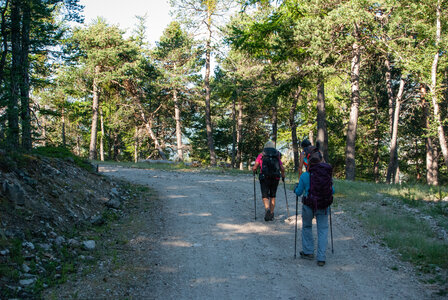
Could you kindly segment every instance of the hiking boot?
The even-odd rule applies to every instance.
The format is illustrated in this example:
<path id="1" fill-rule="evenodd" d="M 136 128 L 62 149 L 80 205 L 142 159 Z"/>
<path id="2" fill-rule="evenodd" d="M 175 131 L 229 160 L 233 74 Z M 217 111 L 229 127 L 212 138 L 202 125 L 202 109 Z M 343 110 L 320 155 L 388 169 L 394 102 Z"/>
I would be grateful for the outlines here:
<path id="1" fill-rule="evenodd" d="M 271 214 L 269 209 L 267 210 L 266 211 L 264 219 L 265 221 L 269 221 L 270 219 Z"/>
<path id="2" fill-rule="evenodd" d="M 325 261 L 319 261 L 318 260 L 317 265 L 321 267 L 325 265 Z"/>
<path id="3" fill-rule="evenodd" d="M 306 254 L 302 251 L 300 251 L 300 253 L 299 253 L 301 258 L 311 260 L 315 259 L 314 258 L 314 254 Z"/>
<path id="4" fill-rule="evenodd" d="M 272 221 L 274 220 L 274 213 L 271 213 L 269 217 L 269 220 Z"/>

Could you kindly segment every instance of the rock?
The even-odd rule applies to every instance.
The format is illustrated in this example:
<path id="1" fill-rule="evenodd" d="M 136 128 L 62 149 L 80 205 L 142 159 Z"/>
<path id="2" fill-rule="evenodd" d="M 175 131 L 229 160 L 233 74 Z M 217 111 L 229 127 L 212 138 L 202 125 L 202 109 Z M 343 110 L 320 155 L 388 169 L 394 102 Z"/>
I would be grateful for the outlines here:
<path id="1" fill-rule="evenodd" d="M 43 250 L 48 251 L 51 249 L 51 245 L 50 244 L 42 243 L 38 245 L 43 249 Z"/>
<path id="2" fill-rule="evenodd" d="M 100 215 L 95 216 L 91 217 L 90 222 L 92 225 L 99 226 L 104 224 L 105 222 L 104 218 Z"/>
<path id="3" fill-rule="evenodd" d="M 58 236 L 57 238 L 56 236 L 55 243 L 57 246 L 60 246 L 65 243 L 65 238 L 61 236 Z"/>
<path id="4" fill-rule="evenodd" d="M 30 278 L 32 279 L 24 279 L 19 281 L 19 283 L 23 286 L 28 286 L 34 283 L 37 280 L 34 278 Z"/>
<path id="5" fill-rule="evenodd" d="M 30 242 L 23 242 L 22 245 L 24 247 L 26 247 L 32 250 L 36 249 L 35 248 L 34 244 Z"/>
<path id="6" fill-rule="evenodd" d="M 23 265 L 22 263 L 22 269 L 24 273 L 29 273 L 30 269 L 31 270 L 29 266 L 24 263 Z"/>
<path id="7" fill-rule="evenodd" d="M 9 255 L 10 252 L 9 249 L 4 249 L 6 250 L 1 250 L 0 253 L 0 255 L 5 256 Z"/>
<path id="8" fill-rule="evenodd" d="M 80 245 L 79 241 L 75 239 L 69 239 L 67 243 L 68 243 L 69 246 L 74 247 L 79 247 Z"/>
<path id="9" fill-rule="evenodd" d="M 96 244 L 94 240 L 87 240 L 89 241 L 85 241 L 82 243 L 84 248 L 85 249 L 91 251 L 89 250 L 94 250 L 96 246 Z"/>
<path id="10" fill-rule="evenodd" d="M 16 183 L 12 184 L 9 183 L 5 181 L 3 184 L 3 189 L 5 192 L 5 194 L 9 200 L 13 203 L 18 206 L 24 206 L 26 201 L 26 194 L 21 185 Z"/>
<path id="11" fill-rule="evenodd" d="M 118 209 L 119 208 L 121 204 L 119 200 L 117 199 L 111 199 L 105 203 L 106 206 L 110 208 Z"/>
<path id="12" fill-rule="evenodd" d="M 112 188 L 110 192 L 111 195 L 118 196 L 119 194 L 118 189 L 116 188 Z"/>

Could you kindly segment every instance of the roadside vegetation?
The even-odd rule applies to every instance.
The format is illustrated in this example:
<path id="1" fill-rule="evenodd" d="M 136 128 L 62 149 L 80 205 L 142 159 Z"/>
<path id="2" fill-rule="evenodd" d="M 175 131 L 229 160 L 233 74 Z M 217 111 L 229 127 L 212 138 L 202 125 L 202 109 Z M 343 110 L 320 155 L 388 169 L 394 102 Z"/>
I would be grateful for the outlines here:
<path id="1" fill-rule="evenodd" d="M 447 277 L 448 271 L 448 200 L 446 196 L 448 189 L 444 187 L 431 187 L 415 184 L 392 185 L 336 180 L 335 185 L 336 192 L 335 199 L 335 206 L 356 218 L 364 229 L 381 243 L 393 250 L 404 260 L 413 264 L 421 277 L 426 283 L 442 285 L 439 294 L 448 295 Z M 392 270 L 397 267 L 391 266 Z"/>

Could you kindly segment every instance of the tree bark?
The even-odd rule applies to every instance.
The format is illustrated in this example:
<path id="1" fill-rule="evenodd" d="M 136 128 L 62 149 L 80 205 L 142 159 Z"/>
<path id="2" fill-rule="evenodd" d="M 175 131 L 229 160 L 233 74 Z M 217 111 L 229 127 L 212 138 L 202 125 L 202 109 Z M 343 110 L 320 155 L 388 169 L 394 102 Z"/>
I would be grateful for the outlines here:
<path id="1" fill-rule="evenodd" d="M 379 148 L 381 137 L 380 128 L 379 107 L 379 101 L 378 97 L 375 97 L 375 119 L 374 126 L 375 138 L 373 164 L 373 177 L 375 182 L 378 183 L 379 181 L 379 162 L 380 164 Z"/>
<path id="2" fill-rule="evenodd" d="M 236 166 L 236 157 L 237 141 L 237 137 L 236 110 L 236 98 L 238 97 L 232 97 L 232 145 L 231 160 L 231 164 L 232 168 L 235 168 Z"/>
<path id="3" fill-rule="evenodd" d="M 136 125 L 135 127 L 134 145 L 134 162 L 137 163 L 138 161 L 139 142 L 139 129 Z"/>
<path id="4" fill-rule="evenodd" d="M 242 100 L 240 96 L 238 96 L 238 104 L 237 109 L 238 113 L 237 126 L 237 161 L 239 164 L 239 169 L 243 171 L 243 162 L 242 157 L 243 153 L 242 152 L 242 143 L 243 139 L 242 135 L 243 125 L 243 105 Z"/>
<path id="5" fill-rule="evenodd" d="M 177 152 L 179 161 L 183 161 L 184 160 L 183 155 L 182 132 L 181 119 L 180 113 L 180 109 L 178 97 L 176 88 L 173 91 L 173 96 L 175 111 L 176 132 L 177 144 Z"/>
<path id="6" fill-rule="evenodd" d="M 320 150 L 322 151 L 325 162 L 329 162 L 328 143 L 328 137 L 326 117 L 325 100 L 325 88 L 324 83 L 319 79 L 317 94 L 317 135 L 316 140 L 320 145 Z"/>
<path id="7" fill-rule="evenodd" d="M 397 96 L 395 100 L 395 107 L 394 112 L 392 133 L 390 151 L 389 161 L 386 179 L 386 184 L 390 184 L 392 179 L 392 183 L 396 183 L 396 177 L 398 165 L 398 127 L 400 111 L 403 93 L 404 91 L 405 82 L 404 78 L 401 78 L 400 83 L 399 92 L 398 90 Z"/>
<path id="8" fill-rule="evenodd" d="M 89 159 L 92 160 L 96 159 L 97 152 L 96 150 L 97 142 L 97 138 L 99 106 L 99 93 L 98 78 L 100 71 L 100 66 L 95 66 L 93 84 L 93 92 L 92 111 L 91 134 L 89 150 Z"/>
<path id="9" fill-rule="evenodd" d="M 20 7 L 20 0 L 12 0 L 11 5 L 11 54 L 12 58 L 10 76 L 11 76 L 10 93 L 8 104 L 8 109 L 7 113 L 8 117 L 8 133 L 7 138 L 9 150 L 17 150 L 19 147 L 19 110 L 18 106 L 20 94 L 20 88 L 19 84 L 21 79 L 20 77 L 21 73 L 20 71 L 21 67 L 20 56 L 21 49 L 20 40 L 20 24 L 21 20 Z"/>
<path id="10" fill-rule="evenodd" d="M 211 97 L 211 91 L 209 79 L 210 75 L 210 68 L 211 48 L 212 30 L 211 17 L 212 11 L 210 7 L 207 7 L 207 21 L 206 23 L 208 31 L 208 37 L 206 43 L 206 52 L 205 50 L 206 58 L 204 83 L 205 87 L 205 121 L 206 125 L 207 141 L 209 149 L 210 155 L 210 164 L 215 167 L 216 164 L 216 155 L 215 151 L 213 133 L 211 117 L 211 109 L 210 105 Z"/>
<path id="11" fill-rule="evenodd" d="M 432 65 L 431 76 L 431 87 L 430 85 L 434 115 L 435 122 L 437 126 L 438 136 L 440 145 L 444 159 L 445 164 L 448 168 L 448 147 L 446 141 L 439 105 L 438 101 L 437 90 L 437 72 L 439 56 L 439 46 L 441 38 L 441 7 L 440 0 L 438 0 L 436 8 L 436 43 L 437 53 L 435 53 Z"/>
<path id="12" fill-rule="evenodd" d="M 272 109 L 272 141 L 273 141 L 276 146 L 277 144 L 278 124 L 278 112 L 277 103 L 277 99 L 275 99 Z"/>
<path id="13" fill-rule="evenodd" d="M 298 87 L 296 91 L 293 96 L 293 100 L 291 106 L 289 114 L 289 120 L 291 131 L 292 146 L 293 150 L 294 164 L 294 172 L 297 172 L 299 167 L 299 151 L 297 135 L 297 124 L 295 120 L 296 111 L 298 100 L 302 90 L 302 87 Z"/>
<path id="14" fill-rule="evenodd" d="M 66 109 L 62 108 L 62 119 L 61 117 L 62 125 L 61 131 L 62 143 L 63 147 L 66 147 L 66 133 L 65 114 L 65 110 Z"/>
<path id="15" fill-rule="evenodd" d="M 3 83 L 4 79 L 5 76 L 4 71 L 6 63 L 6 59 L 8 52 L 8 35 L 6 21 L 7 17 L 6 16 L 8 9 L 9 4 L 10 0 L 6 0 L 5 3 L 4 7 L 1 14 L 1 29 L 0 29 L 2 40 L 2 50 L 0 62 L 0 87 Z"/>
<path id="16" fill-rule="evenodd" d="M 426 180 L 428 185 L 438 186 L 438 175 L 437 152 L 437 148 L 432 137 L 428 133 L 430 132 L 431 124 L 431 120 L 429 108 L 426 99 L 427 93 L 426 86 L 422 83 L 420 88 L 421 100 L 421 105 L 423 113 L 423 126 L 426 130 L 427 136 L 425 139 L 426 157 Z"/>
<path id="17" fill-rule="evenodd" d="M 351 106 L 350 115 L 347 132 L 346 143 L 346 166 L 345 171 L 347 180 L 355 180 L 355 167 L 356 169 L 355 160 L 355 147 L 357 131 L 358 116 L 359 112 L 360 96 L 359 86 L 360 76 L 360 63 L 361 53 L 359 44 L 356 41 L 352 46 L 352 53 L 353 55 L 351 65 Z M 356 29 L 355 31 L 355 36 L 357 36 Z"/>
<path id="18" fill-rule="evenodd" d="M 391 72 L 391 68 L 390 63 L 389 56 L 387 55 L 384 63 L 386 68 L 385 74 L 386 84 L 386 88 L 388 99 L 388 104 L 389 112 L 388 110 L 389 116 L 389 133 L 391 137 L 392 135 L 393 122 L 394 114 L 394 99 L 392 87 Z"/>
<path id="19" fill-rule="evenodd" d="M 100 125 L 101 129 L 100 146 L 100 160 L 103 161 L 104 161 L 104 135 L 105 137 L 104 123 L 103 112 L 101 108 L 100 109 L 100 120 L 101 124 Z"/>
<path id="20" fill-rule="evenodd" d="M 32 147 L 31 127 L 30 108 L 30 100 L 29 93 L 30 89 L 29 66 L 29 59 L 28 59 L 30 43 L 30 33 L 31 11 L 30 4 L 29 0 L 22 0 L 22 8 L 23 16 L 22 20 L 21 41 L 21 80 L 20 84 L 21 106 L 22 140 L 22 146 L 25 151 L 30 151 Z"/>

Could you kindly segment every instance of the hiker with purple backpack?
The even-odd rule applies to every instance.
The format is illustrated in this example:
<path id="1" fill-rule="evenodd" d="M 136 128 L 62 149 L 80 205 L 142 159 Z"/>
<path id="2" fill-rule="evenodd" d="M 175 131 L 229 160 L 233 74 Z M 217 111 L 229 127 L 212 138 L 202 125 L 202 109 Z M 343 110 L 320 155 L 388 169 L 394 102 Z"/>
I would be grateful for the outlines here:
<path id="1" fill-rule="evenodd" d="M 316 257 L 318 266 L 324 266 L 326 259 L 326 253 L 328 238 L 328 230 L 329 226 L 328 217 L 331 213 L 331 205 L 333 201 L 333 197 L 334 189 L 332 183 L 332 166 L 324 162 L 322 154 L 317 147 L 313 147 L 308 155 L 308 164 L 307 171 L 300 176 L 299 182 L 294 191 L 297 195 L 296 202 L 296 222 L 297 220 L 297 206 L 298 196 L 302 196 L 302 251 L 300 251 L 300 257 L 305 259 L 314 260 L 314 240 L 312 230 L 312 221 L 315 215 L 317 226 L 317 253 Z"/>

